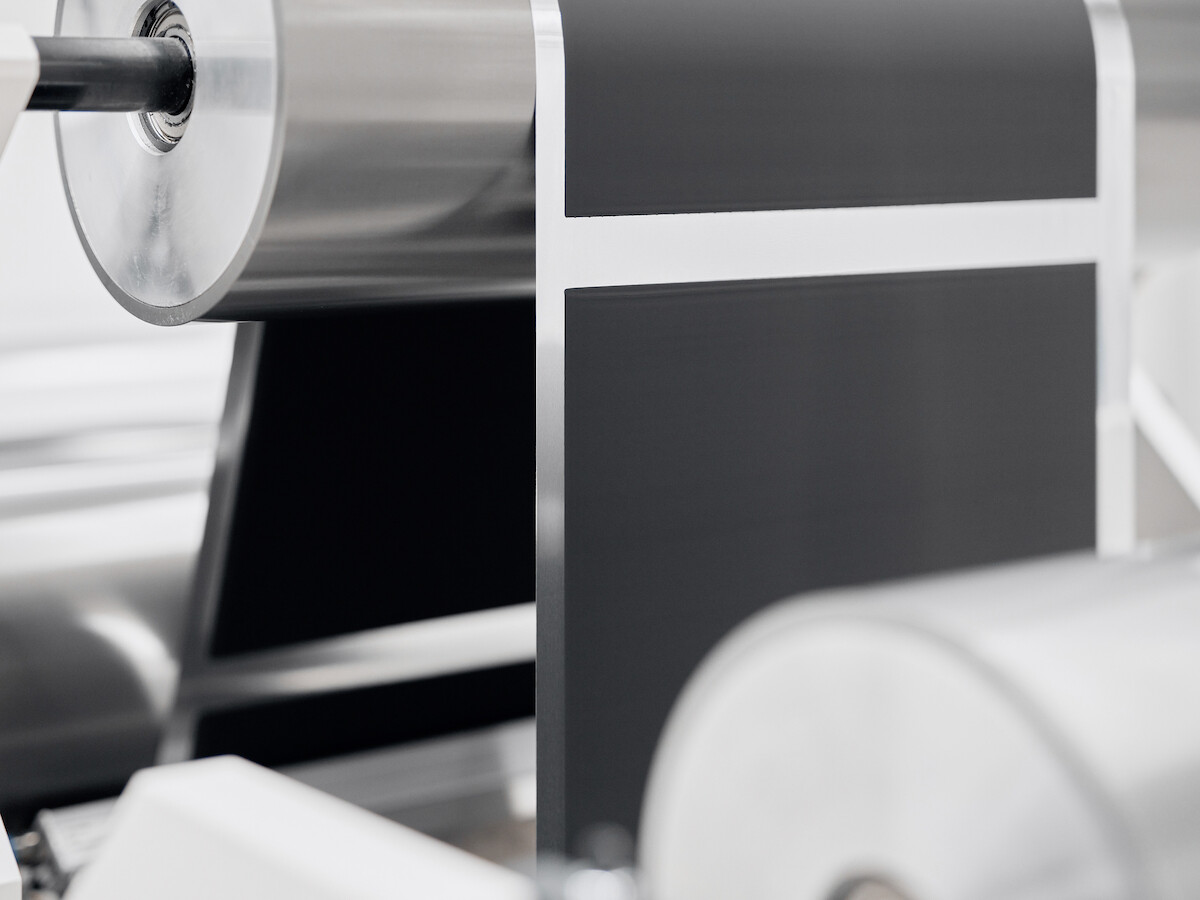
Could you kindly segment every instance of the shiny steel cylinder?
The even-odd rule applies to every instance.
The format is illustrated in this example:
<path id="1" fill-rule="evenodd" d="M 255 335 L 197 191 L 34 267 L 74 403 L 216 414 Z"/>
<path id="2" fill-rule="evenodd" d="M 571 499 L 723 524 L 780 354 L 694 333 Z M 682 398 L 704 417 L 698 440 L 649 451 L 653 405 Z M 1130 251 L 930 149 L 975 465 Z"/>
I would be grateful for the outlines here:
<path id="1" fill-rule="evenodd" d="M 532 131 L 534 67 L 531 13 L 526 0 L 180 0 L 177 10 L 168 0 L 60 0 L 57 34 L 104 37 L 147 34 L 146 19 L 183 21 L 196 58 L 194 103 L 187 121 L 167 123 L 165 138 L 139 117 L 78 112 L 58 117 L 58 140 L 62 172 L 76 226 L 95 268 L 113 296 L 146 321 L 170 325 L 197 319 L 265 318 L 309 309 L 433 299 L 516 295 L 531 292 L 533 275 Z"/>

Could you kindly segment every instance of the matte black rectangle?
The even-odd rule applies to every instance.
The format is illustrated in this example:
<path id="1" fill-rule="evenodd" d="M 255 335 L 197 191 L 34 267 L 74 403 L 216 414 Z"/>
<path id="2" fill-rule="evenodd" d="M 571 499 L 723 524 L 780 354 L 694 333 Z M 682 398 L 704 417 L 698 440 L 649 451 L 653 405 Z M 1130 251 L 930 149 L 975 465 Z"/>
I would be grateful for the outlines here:
<path id="1" fill-rule="evenodd" d="M 197 726 L 194 751 L 196 758 L 233 753 L 265 766 L 281 766 L 474 730 L 534 716 L 534 663 L 525 663 L 394 684 L 311 696 L 206 713 Z"/>
<path id="2" fill-rule="evenodd" d="M 397 307 L 390 310 L 269 322 L 264 327 L 250 424 L 246 438 L 211 652 L 223 656 L 405 622 L 534 600 L 534 313 L 532 300 Z"/>
<path id="3" fill-rule="evenodd" d="M 1089 19 L 1082 0 L 746 0 L 561 0 L 566 68 L 566 215 L 591 216 L 1089 197 L 1096 191 L 1096 75 Z"/>
<path id="4" fill-rule="evenodd" d="M 548 845 L 567 845 L 588 825 L 610 821 L 635 829 L 648 766 L 663 722 L 689 674 L 723 635 L 762 607 L 799 592 L 1086 548 L 1094 542 L 1096 316 L 1094 266 L 861 276 L 800 280 L 573 290 L 566 297 L 565 682 L 566 835 L 542 835 Z"/>

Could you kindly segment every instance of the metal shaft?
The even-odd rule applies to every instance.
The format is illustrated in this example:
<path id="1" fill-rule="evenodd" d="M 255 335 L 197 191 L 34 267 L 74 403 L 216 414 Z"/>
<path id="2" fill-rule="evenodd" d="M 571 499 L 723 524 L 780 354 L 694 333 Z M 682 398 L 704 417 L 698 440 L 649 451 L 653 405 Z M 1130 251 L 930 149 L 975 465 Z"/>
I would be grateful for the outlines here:
<path id="1" fill-rule="evenodd" d="M 40 79 L 26 108 L 36 110 L 179 113 L 188 107 L 194 83 L 194 64 L 187 46 L 177 38 L 108 38 L 36 37 L 35 41 L 41 60 Z"/>

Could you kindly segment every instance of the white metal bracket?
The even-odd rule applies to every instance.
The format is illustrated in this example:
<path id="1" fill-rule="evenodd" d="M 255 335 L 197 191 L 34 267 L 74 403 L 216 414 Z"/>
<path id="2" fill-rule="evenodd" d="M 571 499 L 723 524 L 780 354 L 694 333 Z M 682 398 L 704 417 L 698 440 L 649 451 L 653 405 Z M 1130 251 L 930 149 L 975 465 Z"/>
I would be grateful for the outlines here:
<path id="1" fill-rule="evenodd" d="M 20 26 L 9 24 L 0 24 L 0 156 L 16 122 L 17 115 L 24 110 L 37 83 L 40 71 L 40 59 L 35 45 L 29 34 Z"/>

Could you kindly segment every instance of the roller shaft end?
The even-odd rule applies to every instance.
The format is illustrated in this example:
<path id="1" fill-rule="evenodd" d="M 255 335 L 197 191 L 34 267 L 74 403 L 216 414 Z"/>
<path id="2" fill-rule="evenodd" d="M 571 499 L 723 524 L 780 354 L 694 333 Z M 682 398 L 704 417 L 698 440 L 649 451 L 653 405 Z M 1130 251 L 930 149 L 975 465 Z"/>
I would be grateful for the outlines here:
<path id="1" fill-rule="evenodd" d="M 188 108 L 194 86 L 195 74 L 193 58 L 185 42 L 174 37 L 156 38 L 131 37 L 125 38 L 35 37 L 34 41 L 40 57 L 41 69 L 38 83 L 27 106 L 31 110 L 133 112 L 178 114 Z"/>

